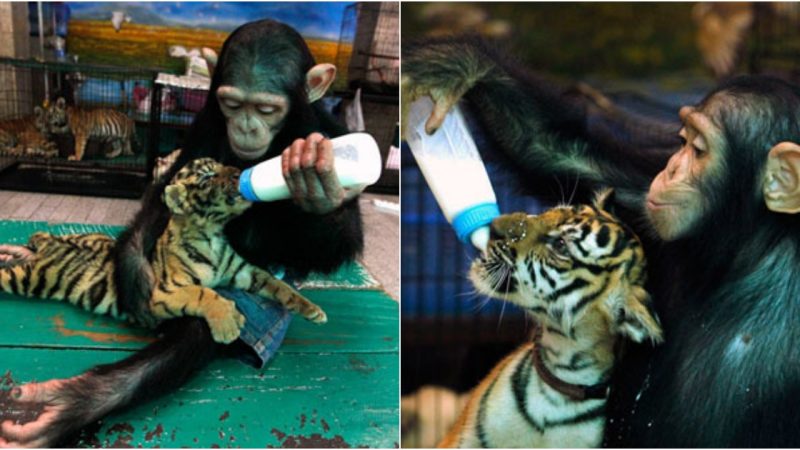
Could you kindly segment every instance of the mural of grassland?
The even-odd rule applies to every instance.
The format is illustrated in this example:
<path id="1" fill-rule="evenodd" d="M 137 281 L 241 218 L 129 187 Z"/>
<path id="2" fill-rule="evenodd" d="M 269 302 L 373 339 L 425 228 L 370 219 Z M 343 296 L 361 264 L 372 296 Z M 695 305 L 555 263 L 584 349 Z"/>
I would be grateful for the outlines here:
<path id="1" fill-rule="evenodd" d="M 231 31 L 245 22 L 263 18 L 272 18 L 288 24 L 303 34 L 317 62 L 348 61 L 353 43 L 340 43 L 339 39 L 345 8 L 352 3 L 283 3 L 219 2 L 215 3 L 177 2 L 142 3 L 126 2 L 104 3 L 82 2 L 69 2 L 72 17 L 69 23 L 67 42 L 68 52 L 79 56 L 81 63 L 158 68 L 175 74 L 184 71 L 184 60 L 168 56 L 169 46 L 177 45 L 192 48 L 208 47 L 218 51 Z M 123 13 L 130 21 L 124 22 L 118 32 L 112 25 L 111 14 L 116 11 Z M 341 80 L 346 79 L 346 67 L 339 67 Z"/>

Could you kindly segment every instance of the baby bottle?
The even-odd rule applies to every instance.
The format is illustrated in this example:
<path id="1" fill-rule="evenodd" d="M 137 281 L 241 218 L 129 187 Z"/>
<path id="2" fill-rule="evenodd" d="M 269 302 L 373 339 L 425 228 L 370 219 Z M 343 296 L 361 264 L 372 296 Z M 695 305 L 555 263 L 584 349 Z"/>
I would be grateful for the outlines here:
<path id="1" fill-rule="evenodd" d="M 470 242 L 481 251 L 485 251 L 489 238 L 489 225 L 493 219 L 499 215 L 499 209 L 493 189 L 481 158 L 467 128 L 462 115 L 457 106 L 447 115 L 441 127 L 432 135 L 428 135 L 423 128 L 434 107 L 431 98 L 425 97 L 410 105 L 408 115 L 408 126 L 407 141 L 416 160 L 441 209 L 462 242 Z"/>
<path id="2" fill-rule="evenodd" d="M 340 183 L 343 187 L 366 186 L 373 184 L 377 181 L 381 173 L 381 158 L 378 146 L 373 137 L 366 133 L 353 133 L 331 139 L 333 149 L 335 170 Z M 282 174 L 281 156 L 277 156 L 244 170 L 241 174 L 239 182 L 239 193 L 248 200 L 265 202 L 288 199 L 291 195 Z"/>

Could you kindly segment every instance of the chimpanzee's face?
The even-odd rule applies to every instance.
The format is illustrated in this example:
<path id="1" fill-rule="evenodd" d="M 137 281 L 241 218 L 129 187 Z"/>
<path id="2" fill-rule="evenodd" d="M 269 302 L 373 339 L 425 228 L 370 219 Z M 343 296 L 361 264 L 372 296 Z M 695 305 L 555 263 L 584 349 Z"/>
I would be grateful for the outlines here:
<path id="1" fill-rule="evenodd" d="M 722 131 L 714 119 L 719 109 L 725 106 L 723 102 L 710 102 L 705 108 L 683 107 L 680 111 L 680 116 L 683 126 L 680 131 L 682 146 L 670 159 L 665 169 L 660 172 L 651 184 L 646 203 L 647 211 L 651 222 L 661 238 L 668 241 L 677 239 L 689 235 L 705 217 L 709 208 L 707 191 L 723 176 L 724 142 Z"/>
<path id="2" fill-rule="evenodd" d="M 265 155 L 273 139 L 279 131 L 289 111 L 290 103 L 286 95 L 268 92 L 255 92 L 228 85 L 222 85 L 217 89 L 216 93 L 222 112 L 226 119 L 228 139 L 233 152 L 242 160 L 253 160 L 258 159 Z"/>

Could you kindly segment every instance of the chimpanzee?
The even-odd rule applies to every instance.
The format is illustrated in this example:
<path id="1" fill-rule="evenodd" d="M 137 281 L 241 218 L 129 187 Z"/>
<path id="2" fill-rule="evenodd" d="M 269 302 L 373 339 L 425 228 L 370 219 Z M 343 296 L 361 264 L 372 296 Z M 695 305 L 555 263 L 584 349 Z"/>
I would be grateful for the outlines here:
<path id="1" fill-rule="evenodd" d="M 229 165 L 247 167 L 274 156 L 282 156 L 283 173 L 294 199 L 256 205 L 226 226 L 226 236 L 239 254 L 260 267 L 285 268 L 289 275 L 300 278 L 312 271 L 328 272 L 362 252 L 363 240 L 357 196 L 361 189 L 343 190 L 334 173 L 332 148 L 328 139 L 346 132 L 315 101 L 322 97 L 334 80 L 336 69 L 332 64 L 316 64 L 303 38 L 289 26 L 272 20 L 263 20 L 242 25 L 228 37 L 216 62 L 206 105 L 193 122 L 181 153 L 171 171 L 145 193 L 142 208 L 132 224 L 120 237 L 114 258 L 118 269 L 115 275 L 122 310 L 144 323 L 153 323 L 147 311 L 152 283 L 152 270 L 148 262 L 156 240 L 165 227 L 170 215 L 160 198 L 166 182 L 189 161 L 207 155 Z M 115 364 L 98 366 L 74 378 L 22 385 L 11 392 L 19 402 L 45 402 L 44 410 L 37 420 L 20 426 L 6 420 L 0 429 L 0 446 L 44 446 L 57 444 L 77 429 L 113 411 L 175 389 L 219 352 L 203 320 L 179 319 L 163 325 L 160 339 L 128 358 Z"/>
<path id="2" fill-rule="evenodd" d="M 576 92 L 522 68 L 481 40 L 452 38 L 419 43 L 403 48 L 404 103 L 429 94 L 437 104 L 425 127 L 430 133 L 440 125 L 446 112 L 462 99 L 527 184 L 539 187 L 557 177 L 579 178 L 588 191 L 602 185 L 615 187 L 617 211 L 644 239 L 650 267 L 649 288 L 664 324 L 665 344 L 656 347 L 630 347 L 613 375 L 604 445 L 646 447 L 764 447 L 800 445 L 800 417 L 795 410 L 800 388 L 800 215 L 800 92 L 798 87 L 770 77 L 746 76 L 725 81 L 694 107 L 683 107 L 678 114 L 682 125 L 653 127 L 652 123 Z"/>

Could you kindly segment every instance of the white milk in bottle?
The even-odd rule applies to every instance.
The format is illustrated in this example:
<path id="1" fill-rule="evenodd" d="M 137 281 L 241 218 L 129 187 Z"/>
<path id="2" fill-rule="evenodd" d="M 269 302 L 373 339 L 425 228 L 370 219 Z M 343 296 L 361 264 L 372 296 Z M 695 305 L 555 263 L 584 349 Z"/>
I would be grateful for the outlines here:
<path id="1" fill-rule="evenodd" d="M 381 172 L 381 158 L 378 146 L 373 137 L 366 133 L 353 133 L 330 139 L 333 146 L 335 172 L 343 188 L 372 185 L 379 179 Z M 242 171 L 239 182 L 239 191 L 247 200 L 265 202 L 288 199 L 291 195 L 283 177 L 281 163 L 281 156 L 277 156 Z"/>
<path id="2" fill-rule="evenodd" d="M 414 156 L 443 213 L 463 242 L 470 242 L 481 251 L 485 251 L 489 238 L 489 223 L 499 215 L 499 210 L 491 183 L 476 146 L 469 133 L 461 113 L 457 107 L 447 115 L 441 127 L 431 136 L 425 132 L 424 126 L 433 109 L 433 102 L 429 97 L 425 97 L 410 104 L 408 116 L 409 129 L 406 138 Z"/>

